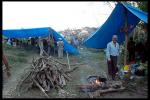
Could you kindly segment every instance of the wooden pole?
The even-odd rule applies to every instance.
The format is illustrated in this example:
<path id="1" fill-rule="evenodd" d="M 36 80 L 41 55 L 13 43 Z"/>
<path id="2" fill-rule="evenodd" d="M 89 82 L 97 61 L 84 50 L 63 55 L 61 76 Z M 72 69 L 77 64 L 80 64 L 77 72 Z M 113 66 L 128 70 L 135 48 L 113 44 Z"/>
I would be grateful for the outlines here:
<path id="1" fill-rule="evenodd" d="M 52 36 L 51 40 L 52 38 L 52 42 L 53 44 L 51 45 L 54 45 L 53 52 L 55 57 L 55 49 L 56 49 L 55 45 L 54 36 L 52 31 L 50 31 Z M 50 34 L 49 37 L 50 39 Z M 49 30 L 50 30 L 50 29 L 49 28 Z"/>
<path id="2" fill-rule="evenodd" d="M 50 33 L 51 35 L 50 31 L 51 32 L 49 28 L 49 47 L 51 45 L 50 42 Z M 48 53 L 50 53 L 50 51 L 49 49 Z M 52 49 L 50 47 L 47 48 Z M 49 57 L 49 54 L 48 55 Z M 50 55 L 51 55 L 52 54 L 50 54 Z"/>
<path id="3" fill-rule="evenodd" d="M 68 54 L 68 52 L 66 50 L 67 55 L 67 59 L 69 68 L 70 70 L 70 64 Z"/>
<path id="4" fill-rule="evenodd" d="M 127 9 L 125 7 L 125 32 L 124 30 L 125 34 L 125 46 L 124 59 L 124 65 L 128 64 L 127 63 L 127 51 L 128 37 L 128 31 L 127 27 L 128 29 L 128 24 L 127 13 Z"/>

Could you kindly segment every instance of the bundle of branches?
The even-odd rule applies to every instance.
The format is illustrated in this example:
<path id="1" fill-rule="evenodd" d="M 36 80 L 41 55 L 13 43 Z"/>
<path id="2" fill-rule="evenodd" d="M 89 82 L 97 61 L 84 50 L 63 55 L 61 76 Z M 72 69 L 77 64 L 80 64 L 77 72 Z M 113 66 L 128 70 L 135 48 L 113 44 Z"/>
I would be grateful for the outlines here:
<path id="1" fill-rule="evenodd" d="M 45 96 L 49 97 L 48 96 L 46 93 L 46 91 L 49 91 L 54 88 L 56 89 L 60 89 L 64 86 L 65 86 L 67 81 L 71 81 L 71 77 L 72 78 L 70 74 L 69 73 L 73 71 L 77 68 L 79 67 L 74 67 L 73 69 L 69 70 L 67 70 L 67 64 L 65 64 L 61 62 L 53 57 L 50 56 L 50 57 L 43 56 L 37 59 L 33 59 L 32 63 L 32 67 L 30 71 L 25 77 L 22 81 L 19 86 L 19 91 L 22 87 L 23 90 L 23 83 L 24 85 L 24 89 L 28 90 L 29 89 L 34 86 L 40 87 L 39 88 L 45 95 Z M 26 87 L 25 85 L 26 82 Z"/>

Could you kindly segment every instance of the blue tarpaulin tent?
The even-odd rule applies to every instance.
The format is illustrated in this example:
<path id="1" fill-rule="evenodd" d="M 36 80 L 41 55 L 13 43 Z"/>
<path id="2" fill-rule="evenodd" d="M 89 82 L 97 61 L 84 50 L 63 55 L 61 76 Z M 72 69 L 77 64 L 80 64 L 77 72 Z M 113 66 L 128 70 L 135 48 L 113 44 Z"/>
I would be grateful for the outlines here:
<path id="1" fill-rule="evenodd" d="M 3 30 L 3 35 L 9 38 L 25 38 L 34 37 L 32 38 L 37 37 L 46 37 L 50 35 L 48 34 L 53 34 L 53 36 L 57 42 L 59 38 L 63 38 L 62 39 L 64 43 L 64 51 L 66 51 L 71 54 L 79 54 L 79 51 L 65 40 L 63 37 L 51 28 L 47 27 L 44 28 L 39 28 L 25 29 L 19 29 L 7 30 Z"/>
<path id="2" fill-rule="evenodd" d="M 98 48 L 96 49 L 102 48 L 106 48 L 107 44 L 107 43 L 111 41 L 113 35 L 116 34 L 118 37 L 118 42 L 121 43 L 125 40 L 125 33 L 121 30 L 124 28 L 125 24 L 126 15 L 127 15 L 127 19 L 128 27 L 129 28 L 128 33 L 132 33 L 131 32 L 139 22 L 141 20 L 145 22 L 146 23 L 148 23 L 148 19 L 147 18 L 148 14 L 126 3 L 121 3 L 119 2 L 116 6 L 111 14 L 103 25 L 98 29 L 97 30 L 97 31 L 89 36 L 84 42 L 85 46 L 92 48 Z"/>

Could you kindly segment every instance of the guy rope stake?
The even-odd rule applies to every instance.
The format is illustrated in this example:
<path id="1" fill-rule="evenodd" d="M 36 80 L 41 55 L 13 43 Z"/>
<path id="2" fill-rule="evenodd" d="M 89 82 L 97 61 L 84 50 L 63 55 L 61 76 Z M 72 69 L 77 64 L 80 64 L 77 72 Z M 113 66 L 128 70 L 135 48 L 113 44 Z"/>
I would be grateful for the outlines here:
<path id="1" fill-rule="evenodd" d="M 69 68 L 70 70 L 70 64 L 68 54 L 67 50 L 66 52 L 67 56 L 67 60 Z"/>

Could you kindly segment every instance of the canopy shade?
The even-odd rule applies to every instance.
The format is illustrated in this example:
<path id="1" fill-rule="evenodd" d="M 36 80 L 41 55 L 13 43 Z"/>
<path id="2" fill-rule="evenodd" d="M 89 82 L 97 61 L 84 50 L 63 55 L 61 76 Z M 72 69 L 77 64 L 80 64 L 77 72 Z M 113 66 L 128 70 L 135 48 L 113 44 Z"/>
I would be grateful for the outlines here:
<path id="1" fill-rule="evenodd" d="M 99 49 L 102 48 L 106 48 L 107 44 L 107 43 L 111 41 L 113 35 L 117 35 L 118 37 L 118 42 L 121 43 L 125 40 L 125 34 L 123 30 L 125 25 L 125 20 L 127 16 L 128 30 L 129 28 L 128 33 L 131 33 L 132 31 L 136 26 L 139 22 L 141 20 L 145 22 L 146 23 L 148 23 L 147 15 L 148 14 L 128 4 L 122 3 L 119 2 L 116 6 L 111 14 L 104 24 L 98 29 L 97 30 L 96 32 L 92 34 L 84 41 L 84 45 L 91 48 L 95 48 Z"/>
<path id="2" fill-rule="evenodd" d="M 71 54 L 75 54 L 75 55 L 79 54 L 79 51 L 73 46 L 66 41 L 68 40 L 66 40 L 59 34 L 54 30 L 51 28 L 46 27 L 42 28 L 38 28 L 26 29 L 21 29 L 7 30 L 3 30 L 3 35 L 9 38 L 25 38 L 34 37 L 32 38 L 37 37 L 46 37 L 50 35 L 48 34 L 53 34 L 54 39 L 55 37 L 56 42 L 57 42 L 59 38 L 63 38 L 62 39 L 64 43 L 64 51 L 66 51 Z"/>

